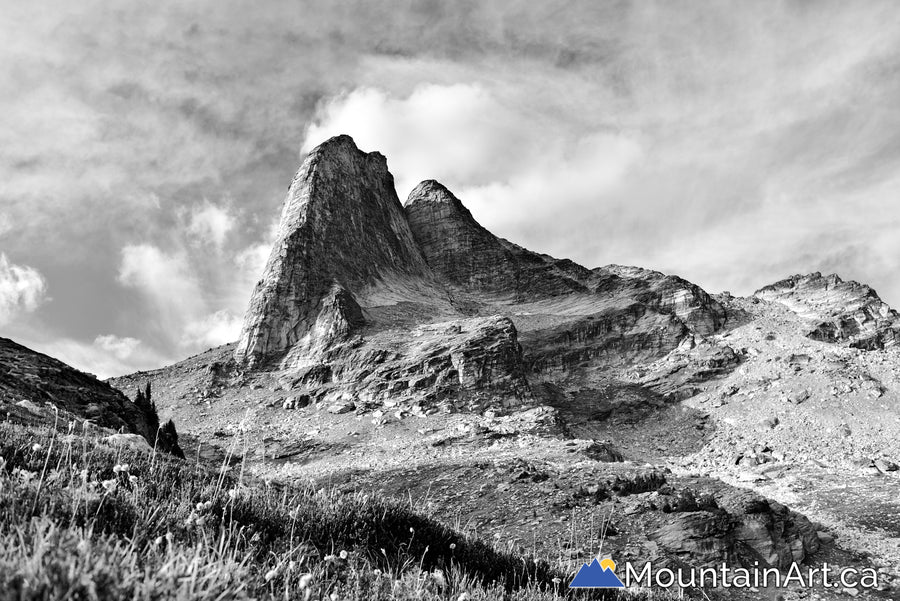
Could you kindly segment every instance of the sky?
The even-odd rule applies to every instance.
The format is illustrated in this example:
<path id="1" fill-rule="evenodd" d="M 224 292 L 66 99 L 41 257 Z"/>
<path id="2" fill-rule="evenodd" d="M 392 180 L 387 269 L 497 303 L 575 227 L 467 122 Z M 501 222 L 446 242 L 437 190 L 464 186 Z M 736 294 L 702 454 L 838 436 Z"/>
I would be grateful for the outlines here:
<path id="1" fill-rule="evenodd" d="M 306 152 L 332 135 L 349 133 L 362 149 L 385 153 L 402 201 L 420 180 L 434 178 L 451 188 L 486 228 L 525 247 L 593 267 L 613 263 L 637 265 L 680 275 L 713 292 L 747 293 L 794 273 L 831 272 L 872 285 L 886 301 L 900 307 L 900 6 L 895 2 L 724 1 L 536 2 L 423 1 L 241 2 L 222 0 L 28 3 L 0 0 L 0 292 L 0 334 L 103 377 L 162 366 L 237 338 L 244 309 L 267 256 L 285 192 Z"/>

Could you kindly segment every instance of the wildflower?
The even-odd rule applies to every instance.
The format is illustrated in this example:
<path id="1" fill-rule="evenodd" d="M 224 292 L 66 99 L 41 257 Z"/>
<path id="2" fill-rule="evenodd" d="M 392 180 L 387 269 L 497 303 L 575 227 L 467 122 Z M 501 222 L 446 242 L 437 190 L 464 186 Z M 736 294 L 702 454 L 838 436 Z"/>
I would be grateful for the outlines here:
<path id="1" fill-rule="evenodd" d="M 272 569 L 267 572 L 264 577 L 265 581 L 268 582 L 272 580 L 276 577 L 277 577 L 278 573 L 277 569 Z"/>
<path id="2" fill-rule="evenodd" d="M 196 520 L 196 524 L 199 528 L 200 527 L 204 526 L 207 520 L 207 516 L 201 516 Z"/>
<path id="3" fill-rule="evenodd" d="M 306 589 L 310 584 L 312 580 L 312 574 L 307 573 L 301 576 L 298 582 L 298 586 L 300 590 Z"/>
<path id="4" fill-rule="evenodd" d="M 559 577 L 554 577 L 552 580 L 553 583 L 557 585 L 560 584 L 561 580 Z"/>
<path id="5" fill-rule="evenodd" d="M 468 601 L 472 598 L 471 597 L 467 592 L 462 592 L 457 599 L 457 601 Z"/>
<path id="6" fill-rule="evenodd" d="M 238 493 L 236 489 L 230 489 L 227 494 L 229 498 L 233 500 L 237 497 Z"/>
<path id="7" fill-rule="evenodd" d="M 339 554 L 340 559 L 345 560 L 348 558 L 348 554 L 347 551 L 343 550 L 341 550 Z"/>
<path id="8" fill-rule="evenodd" d="M 444 587 L 446 584 L 446 580 L 443 571 L 439 569 L 435 569 L 432 574 L 432 577 L 435 583 L 439 587 Z"/>
<path id="9" fill-rule="evenodd" d="M 337 558 L 338 557 L 332 554 L 329 554 L 324 557 L 324 561 L 327 562 L 334 562 Z"/>
<path id="10" fill-rule="evenodd" d="M 32 451 L 34 452 L 38 452 L 42 450 L 42 445 L 36 443 L 32 445 Z"/>
<path id="11" fill-rule="evenodd" d="M 170 544 L 172 543 L 174 539 L 174 535 L 170 532 L 167 532 L 165 536 L 166 542 Z"/>
<path id="12" fill-rule="evenodd" d="M 162 536 L 158 536 L 154 541 L 154 546 L 158 546 L 161 545 L 164 539 L 164 537 Z"/>
<path id="13" fill-rule="evenodd" d="M 412 526 L 409 530 L 411 534 L 414 534 L 415 530 Z"/>
<path id="14" fill-rule="evenodd" d="M 137 476 L 133 475 L 129 475 L 129 482 L 133 485 L 137 483 Z"/>
<path id="15" fill-rule="evenodd" d="M 33 472 L 19 468 L 15 468 L 13 471 L 13 475 L 15 475 L 23 484 L 27 484 L 37 476 L 36 472 Z"/>
<path id="16" fill-rule="evenodd" d="M 81 539 L 76 546 L 78 552 L 83 555 L 89 553 L 91 545 L 89 539 Z"/>
<path id="17" fill-rule="evenodd" d="M 107 493 L 112 493 L 116 489 L 118 482 L 114 478 L 109 480 L 105 480 L 100 483 Z"/>
<path id="18" fill-rule="evenodd" d="M 330 600 L 333 601 L 339 601 L 339 595 L 335 592 L 333 592 L 330 596 Z"/>
<path id="19" fill-rule="evenodd" d="M 126 463 L 127 464 L 119 464 L 115 465 L 113 469 L 114 473 L 118 474 L 119 473 L 126 473 L 130 470 L 130 465 Z"/>
<path id="20" fill-rule="evenodd" d="M 455 543 L 451 543 L 449 546 L 450 550 L 454 550 L 456 548 L 456 544 Z"/>
<path id="21" fill-rule="evenodd" d="M 376 568 L 376 569 L 373 570 L 373 573 L 375 577 L 379 577 L 382 573 L 381 570 Z"/>

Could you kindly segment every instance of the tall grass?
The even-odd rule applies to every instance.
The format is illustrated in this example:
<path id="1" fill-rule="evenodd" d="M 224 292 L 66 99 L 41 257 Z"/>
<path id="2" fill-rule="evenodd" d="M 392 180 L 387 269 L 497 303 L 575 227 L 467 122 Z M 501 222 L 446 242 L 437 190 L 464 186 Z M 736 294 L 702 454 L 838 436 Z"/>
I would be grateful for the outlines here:
<path id="1" fill-rule="evenodd" d="M 413 511 L 409 506 L 362 493 L 352 494 L 254 480 L 244 475 L 243 468 L 210 470 L 199 464 L 142 451 L 111 448 L 91 436 L 0 423 L 0 599 L 123 599 L 146 600 L 171 599 L 517 599 L 528 601 L 552 599 L 565 592 L 566 577 L 545 562 L 504 552 Z"/>

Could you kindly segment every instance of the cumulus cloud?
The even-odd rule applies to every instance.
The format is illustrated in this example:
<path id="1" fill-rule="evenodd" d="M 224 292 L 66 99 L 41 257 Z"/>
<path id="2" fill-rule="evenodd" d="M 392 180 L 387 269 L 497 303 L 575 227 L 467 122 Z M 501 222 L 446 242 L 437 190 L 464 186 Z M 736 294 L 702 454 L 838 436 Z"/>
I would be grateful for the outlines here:
<path id="1" fill-rule="evenodd" d="M 130 337 L 120 337 L 109 334 L 97 336 L 94 341 L 94 345 L 105 351 L 110 353 L 118 359 L 123 360 L 127 359 L 132 356 L 141 343 L 138 339 Z"/>
<path id="2" fill-rule="evenodd" d="M 46 299 L 46 282 L 41 273 L 32 267 L 17 265 L 11 262 L 5 254 L 0 253 L 0 325 L 7 324 L 21 313 L 34 312 Z"/>
<path id="3" fill-rule="evenodd" d="M 208 201 L 204 201 L 204 203 L 191 208 L 187 230 L 188 234 L 193 236 L 195 240 L 221 248 L 225 242 L 228 233 L 235 227 L 236 219 L 227 209 L 215 205 Z"/>
<path id="4" fill-rule="evenodd" d="M 402 199 L 420 180 L 432 178 L 475 184 L 486 183 L 509 174 L 523 160 L 531 161 L 540 142 L 534 132 L 523 126 L 524 116 L 511 106 L 505 106 L 484 87 L 475 84 L 427 85 L 418 87 L 406 97 L 394 97 L 379 89 L 368 88 L 358 89 L 332 100 L 324 106 L 316 122 L 309 127 L 303 147 L 306 152 L 325 139 L 343 133 L 351 135 L 360 147 L 366 150 L 377 150 L 386 155 Z"/>
<path id="5" fill-rule="evenodd" d="M 226 310 L 221 310 L 186 324 L 181 342 L 186 345 L 206 348 L 213 347 L 236 341 L 239 336 L 242 323 L 242 319 Z"/>
<path id="6" fill-rule="evenodd" d="M 330 136 L 347 132 L 364 149 L 385 152 L 402 199 L 421 179 L 437 179 L 448 185 L 486 226 L 506 236 L 537 243 L 538 248 L 567 252 L 568 231 L 583 229 L 584 221 L 618 196 L 609 197 L 644 155 L 640 140 L 605 127 L 584 128 L 544 113 L 529 104 L 507 104 L 484 85 L 430 85 L 418 87 L 406 97 L 395 97 L 378 89 L 364 88 L 336 98 L 324 105 L 315 123 L 309 128 L 303 148 L 308 150 Z"/>

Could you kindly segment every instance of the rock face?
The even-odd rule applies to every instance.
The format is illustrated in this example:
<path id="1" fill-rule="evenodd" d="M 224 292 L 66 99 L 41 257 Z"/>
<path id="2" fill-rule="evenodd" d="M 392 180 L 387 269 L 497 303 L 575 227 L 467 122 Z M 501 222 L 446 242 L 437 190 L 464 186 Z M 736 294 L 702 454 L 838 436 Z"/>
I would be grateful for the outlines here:
<path id="1" fill-rule="evenodd" d="M 454 195 L 441 184 L 432 179 L 421 183 L 410 193 L 405 208 L 413 235 L 430 267 L 446 283 L 470 291 L 493 293 L 519 300 L 526 300 L 537 296 L 552 296 L 577 291 L 586 292 L 587 288 L 581 280 L 590 279 L 590 271 L 568 260 L 558 260 L 531 252 L 495 236 L 476 222 L 472 215 Z"/>
<path id="2" fill-rule="evenodd" d="M 371 409 L 400 400 L 432 407 L 444 401 L 459 406 L 470 404 L 477 406 L 488 405 L 498 396 L 502 399 L 501 404 L 517 405 L 531 397 L 531 391 L 523 370 L 522 349 L 517 340 L 517 332 L 511 321 L 504 317 L 495 317 L 464 319 L 420 326 L 410 330 L 387 330 L 348 346 L 335 346 L 318 356 L 321 363 L 301 371 L 291 384 L 293 390 L 306 390 L 315 398 L 329 402 L 354 399 L 362 409 Z"/>
<path id="3" fill-rule="evenodd" d="M 602 278 L 609 275 L 616 275 L 620 280 L 620 285 L 627 286 L 638 299 L 663 313 L 673 315 L 685 324 L 691 331 L 699 336 L 709 336 L 724 327 L 727 318 L 725 310 L 720 303 L 698 286 L 679 277 L 637 267 L 614 265 L 594 269 L 593 274 Z"/>
<path id="4" fill-rule="evenodd" d="M 323 309 L 340 312 L 346 309 L 352 313 L 341 318 L 351 330 L 360 323 L 356 310 L 352 306 L 391 283 L 392 287 L 401 290 L 411 281 L 429 276 L 429 269 L 414 242 L 383 154 L 361 152 L 349 136 L 338 136 L 325 142 L 310 153 L 292 182 L 283 209 L 277 238 L 261 279 L 253 293 L 236 352 L 237 361 L 258 364 L 273 358 L 278 359 L 298 344 L 309 345 L 310 329 L 330 329 L 316 320 Z"/>
<path id="5" fill-rule="evenodd" d="M 836 343 L 848 342 L 854 347 L 867 349 L 882 348 L 896 345 L 900 340 L 900 315 L 883 301 L 871 287 L 854 281 L 845 281 L 834 274 L 824 276 L 818 272 L 807 275 L 796 275 L 760 289 L 753 295 L 764 300 L 779 302 L 810 322 L 810 328 L 806 335 L 813 340 Z"/>
<path id="6" fill-rule="evenodd" d="M 54 407 L 59 410 L 59 423 L 64 424 L 70 417 L 87 420 L 99 426 L 141 435 L 147 440 L 153 440 L 146 418 L 134 403 L 113 387 L 48 356 L 31 350 L 8 339 L 0 338 L 0 408 L 21 421 L 52 424 L 56 418 Z"/>

